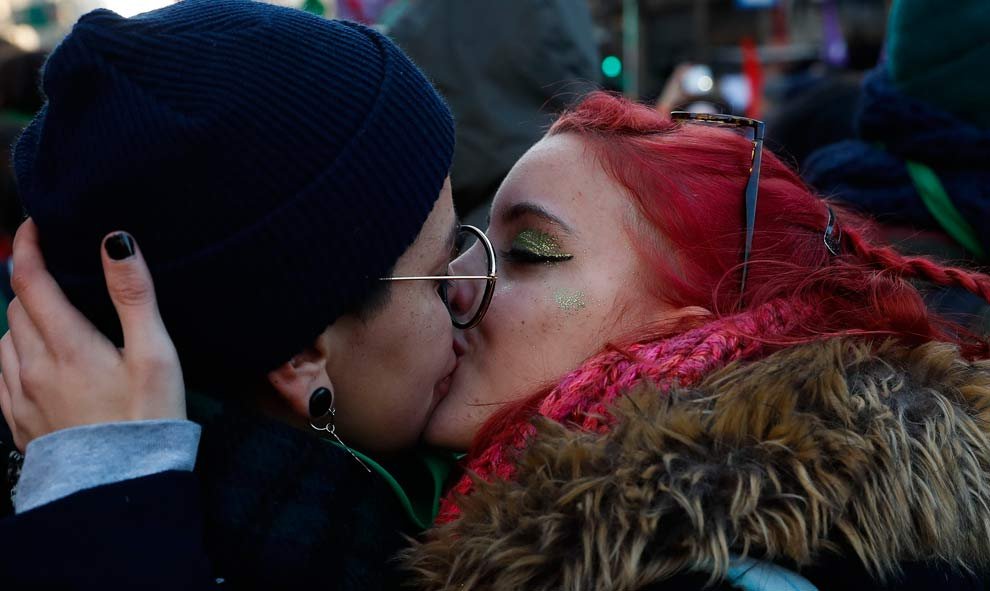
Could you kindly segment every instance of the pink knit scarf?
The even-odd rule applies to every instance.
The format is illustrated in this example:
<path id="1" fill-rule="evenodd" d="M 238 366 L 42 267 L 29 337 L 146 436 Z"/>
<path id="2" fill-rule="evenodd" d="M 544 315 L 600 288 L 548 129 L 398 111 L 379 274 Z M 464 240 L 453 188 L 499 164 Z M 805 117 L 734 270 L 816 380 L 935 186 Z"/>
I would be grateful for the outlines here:
<path id="1" fill-rule="evenodd" d="M 806 309 L 787 303 L 773 302 L 739 315 L 716 320 L 697 328 L 669 338 L 638 343 L 622 349 L 611 347 L 586 361 L 582 366 L 564 377 L 538 405 L 534 413 L 584 430 L 605 431 L 609 428 L 608 406 L 617 398 L 639 384 L 652 382 L 665 392 L 673 385 L 693 386 L 709 373 L 733 361 L 757 358 L 770 352 L 774 340 L 789 333 L 805 316 Z M 515 459 L 534 432 L 531 415 L 521 418 L 496 436 L 482 452 L 467 458 L 464 475 L 442 500 L 438 523 L 447 523 L 459 515 L 457 496 L 471 494 L 474 488 L 474 477 L 486 480 L 514 478 Z"/>

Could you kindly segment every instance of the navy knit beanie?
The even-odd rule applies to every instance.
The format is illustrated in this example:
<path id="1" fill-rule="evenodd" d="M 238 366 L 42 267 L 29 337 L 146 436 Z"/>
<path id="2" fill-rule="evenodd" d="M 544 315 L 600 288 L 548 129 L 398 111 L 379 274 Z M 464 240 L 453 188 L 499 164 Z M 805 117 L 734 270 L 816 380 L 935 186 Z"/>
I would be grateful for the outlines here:
<path id="1" fill-rule="evenodd" d="M 253 372 L 269 371 L 305 348 L 339 316 L 357 308 L 417 236 L 437 200 L 451 164 L 454 138 L 452 117 L 446 105 L 419 70 L 392 42 L 369 28 L 248 0 L 189 0 L 127 20 L 104 9 L 85 15 L 49 58 L 42 76 L 47 102 L 15 146 L 14 164 L 22 200 L 38 226 L 48 267 L 73 302 L 106 333 L 119 340 L 119 326 L 106 291 L 99 254 L 102 236 L 116 229 L 134 234 L 152 269 L 163 317 L 187 369 L 211 367 Z"/>

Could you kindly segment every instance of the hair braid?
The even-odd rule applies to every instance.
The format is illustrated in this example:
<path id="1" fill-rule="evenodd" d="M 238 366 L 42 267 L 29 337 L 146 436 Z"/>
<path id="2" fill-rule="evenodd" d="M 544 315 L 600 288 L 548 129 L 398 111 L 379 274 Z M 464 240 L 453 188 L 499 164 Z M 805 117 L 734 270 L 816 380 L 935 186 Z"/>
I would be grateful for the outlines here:
<path id="1" fill-rule="evenodd" d="M 990 276 L 977 272 L 954 267 L 941 265 L 925 257 L 905 256 L 892 247 L 874 244 L 865 239 L 858 231 L 846 231 L 847 242 L 853 247 L 853 252 L 865 262 L 874 266 L 889 269 L 903 277 L 921 279 L 936 285 L 960 287 L 990 303 Z"/>

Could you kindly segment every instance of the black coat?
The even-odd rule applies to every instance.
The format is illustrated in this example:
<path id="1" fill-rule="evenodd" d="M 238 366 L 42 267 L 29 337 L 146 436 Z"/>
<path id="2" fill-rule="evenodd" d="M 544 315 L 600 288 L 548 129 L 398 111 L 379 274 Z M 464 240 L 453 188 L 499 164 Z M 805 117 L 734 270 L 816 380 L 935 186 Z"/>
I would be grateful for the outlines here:
<path id="1" fill-rule="evenodd" d="M 368 474 L 349 454 L 303 432 L 219 405 L 196 418 L 204 427 L 195 473 L 168 472 L 84 491 L 14 517 L 6 505 L 7 516 L 0 520 L 0 589 L 159 589 L 246 588 L 393 589 L 399 584 L 393 556 L 407 544 L 404 536 L 418 533 L 390 487 L 378 474 Z"/>

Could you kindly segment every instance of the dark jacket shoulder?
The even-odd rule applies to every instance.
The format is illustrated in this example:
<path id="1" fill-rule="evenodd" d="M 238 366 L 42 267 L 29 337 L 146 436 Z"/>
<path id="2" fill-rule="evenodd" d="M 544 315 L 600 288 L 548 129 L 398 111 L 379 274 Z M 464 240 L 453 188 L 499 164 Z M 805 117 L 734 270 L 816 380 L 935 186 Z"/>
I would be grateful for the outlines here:
<path id="1" fill-rule="evenodd" d="M 198 482 L 192 473 L 167 472 L 83 491 L 25 513 L 0 519 L 0 582 L 5 589 L 207 589 L 215 584 L 202 536 L 203 529 Z"/>
<path id="2" fill-rule="evenodd" d="M 391 487 L 377 474 L 369 473 L 349 453 L 312 434 L 225 405 L 222 412 L 199 412 L 196 420 L 204 426 L 196 470 L 202 484 L 202 497 L 206 527 L 206 544 L 218 576 L 236 584 L 280 588 L 317 584 L 334 589 L 385 589 L 398 584 L 393 558 L 407 544 L 406 537 L 420 532 L 409 519 Z"/>
<path id="3" fill-rule="evenodd" d="M 151 588 L 172 589 L 214 588 L 255 588 L 394 589 L 400 579 L 393 558 L 407 544 L 405 536 L 418 533 L 389 485 L 376 474 L 370 474 L 346 452 L 311 435 L 228 404 L 190 404 L 190 416 L 204 426 L 195 473 L 169 472 L 86 490 L 28 512 L 12 516 L 10 508 L 0 522 L 0 588 L 33 589 Z"/>

